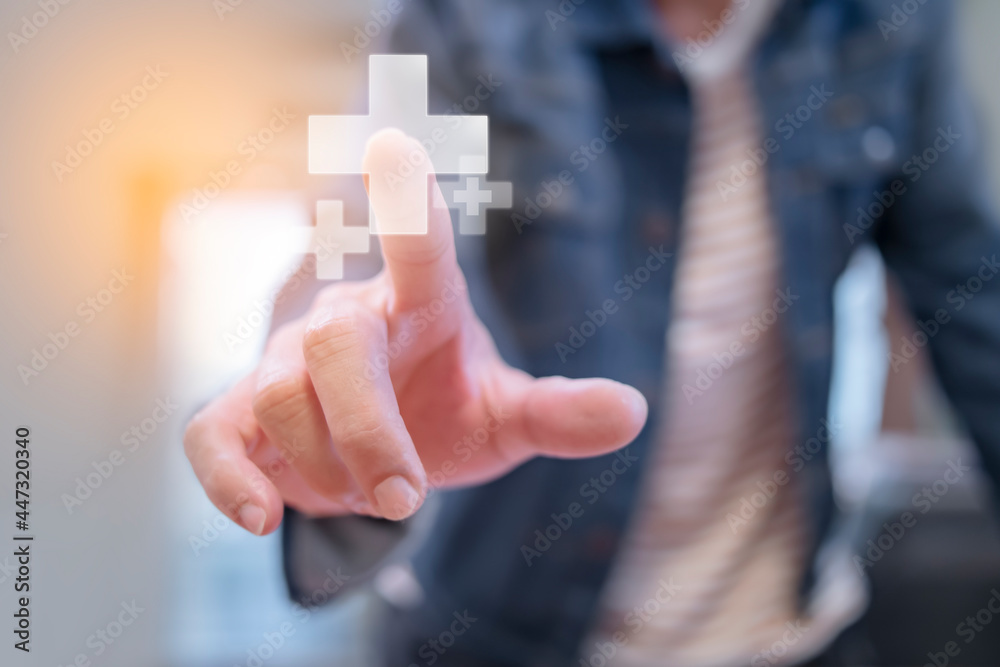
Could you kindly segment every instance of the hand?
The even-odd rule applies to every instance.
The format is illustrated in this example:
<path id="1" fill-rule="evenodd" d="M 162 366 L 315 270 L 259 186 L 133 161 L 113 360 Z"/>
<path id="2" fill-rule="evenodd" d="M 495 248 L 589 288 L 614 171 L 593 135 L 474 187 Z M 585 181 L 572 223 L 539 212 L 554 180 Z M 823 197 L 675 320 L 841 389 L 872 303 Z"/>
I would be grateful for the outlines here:
<path id="1" fill-rule="evenodd" d="M 450 214 L 430 205 L 427 235 L 385 235 L 380 238 L 386 268 L 370 281 L 336 283 L 320 292 L 307 315 L 274 331 L 258 368 L 201 412 L 191 421 L 184 436 L 185 452 L 213 504 L 255 535 L 270 533 L 280 524 L 285 503 L 313 517 L 355 513 L 400 520 L 415 513 L 431 488 L 482 483 L 498 477 L 537 455 L 570 458 L 600 455 L 622 447 L 636 438 L 647 417 L 647 404 L 637 389 L 606 379 L 571 380 L 559 377 L 536 379 L 505 364 L 468 300 L 463 276 L 457 264 Z M 394 129 L 373 136 L 364 161 L 371 179 L 384 178 L 421 144 Z M 431 187 L 427 201 L 434 202 L 438 184 L 417 174 L 397 185 L 392 199 L 371 202 L 379 220 L 405 220 L 420 215 L 421 188 Z"/>

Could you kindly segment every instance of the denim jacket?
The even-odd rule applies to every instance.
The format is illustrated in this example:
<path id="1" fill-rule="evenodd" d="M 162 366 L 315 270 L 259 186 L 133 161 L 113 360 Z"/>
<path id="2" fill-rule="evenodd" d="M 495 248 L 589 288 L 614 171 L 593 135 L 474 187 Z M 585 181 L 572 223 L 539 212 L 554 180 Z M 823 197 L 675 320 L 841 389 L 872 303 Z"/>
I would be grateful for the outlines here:
<path id="1" fill-rule="evenodd" d="M 432 113 L 451 111 L 490 115 L 490 179 L 514 183 L 514 210 L 490 212 L 486 237 L 457 238 L 474 305 L 509 362 L 537 376 L 608 377 L 640 388 L 651 407 L 649 424 L 624 452 L 587 460 L 535 459 L 490 484 L 441 494 L 440 510 L 412 560 L 425 595 L 418 608 L 397 613 L 385 630 L 388 664 L 557 666 L 575 664 L 576 653 L 590 623 L 631 514 L 660 415 L 665 349 L 692 124 L 691 97 L 683 76 L 685 58 L 698 56 L 696 47 L 669 44 L 656 32 L 652 11 L 643 0 L 490 1 L 412 0 L 395 24 L 390 51 L 429 55 Z M 994 479 L 1000 468 L 1000 237 L 980 156 L 981 140 L 957 72 L 951 3 L 944 0 L 785 0 L 753 55 L 752 69 L 765 139 L 718 189 L 739 188 L 741 174 L 764 168 L 778 236 L 782 268 L 779 287 L 797 297 L 777 321 L 786 342 L 798 435 L 785 460 L 808 509 L 810 557 L 813 564 L 836 519 L 827 449 L 833 434 L 826 418 L 832 367 L 834 286 L 856 248 L 874 243 L 899 281 L 943 386 Z M 286 573 L 293 596 L 304 599 L 326 571 L 340 566 L 353 575 L 371 571 L 408 526 L 364 519 L 307 520 L 290 511 L 284 536 Z M 444 653 L 427 646 L 465 612 L 477 619 Z M 812 566 L 800 585 L 803 605 L 815 585 L 816 568 Z M 584 509 L 568 526 L 557 527 L 575 502 Z"/>

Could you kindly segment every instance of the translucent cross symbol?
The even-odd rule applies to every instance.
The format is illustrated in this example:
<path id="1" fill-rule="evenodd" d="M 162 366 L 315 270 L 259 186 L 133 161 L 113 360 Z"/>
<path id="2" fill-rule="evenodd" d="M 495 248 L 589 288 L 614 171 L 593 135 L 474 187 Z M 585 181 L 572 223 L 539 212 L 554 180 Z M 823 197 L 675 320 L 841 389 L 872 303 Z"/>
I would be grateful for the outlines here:
<path id="1" fill-rule="evenodd" d="M 479 176 L 469 176 L 465 178 L 466 190 L 455 190 L 452 194 L 454 203 L 466 203 L 465 212 L 467 216 L 479 216 L 482 204 L 492 203 L 493 199 L 493 194 L 492 190 L 483 190 L 479 189 Z"/>
<path id="2" fill-rule="evenodd" d="M 309 244 L 307 254 L 316 254 L 316 278 L 322 280 L 338 280 L 343 278 L 344 270 L 344 254 L 367 254 L 370 249 L 370 235 L 368 227 L 345 227 L 344 222 L 343 201 L 322 200 L 317 202 L 317 224 Z"/>
<path id="3" fill-rule="evenodd" d="M 365 116 L 310 116 L 309 121 L 309 173 L 338 174 L 363 174 L 362 162 L 368 138 L 380 130 L 394 126 L 420 141 L 432 159 L 432 165 L 414 155 L 401 160 L 396 174 L 369 183 L 372 198 L 392 196 L 395 185 L 393 178 L 425 177 L 432 170 L 440 174 L 486 174 L 488 161 L 488 120 L 487 116 L 428 115 L 428 70 L 427 57 L 422 55 L 370 55 L 369 60 L 370 112 Z M 421 234 L 427 232 L 427 217 L 411 226 L 396 222 L 380 223 L 370 212 L 370 229 L 372 234 Z M 426 200 L 421 210 L 426 210 Z"/>
<path id="4" fill-rule="evenodd" d="M 459 211 L 459 233 L 469 235 L 481 235 L 486 233 L 486 211 L 492 209 L 509 209 L 512 205 L 512 186 L 510 182 L 481 182 L 481 177 L 469 175 L 461 178 L 456 182 L 439 182 L 444 201 L 435 203 L 437 207 L 450 208 Z M 464 184 L 464 189 L 459 188 Z"/>

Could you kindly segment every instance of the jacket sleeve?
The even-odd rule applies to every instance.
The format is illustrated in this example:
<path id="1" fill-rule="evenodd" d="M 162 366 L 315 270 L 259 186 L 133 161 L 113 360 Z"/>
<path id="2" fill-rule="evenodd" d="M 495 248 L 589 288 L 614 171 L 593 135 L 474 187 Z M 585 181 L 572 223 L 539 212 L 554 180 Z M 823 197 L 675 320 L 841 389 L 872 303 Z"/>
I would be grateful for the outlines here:
<path id="1" fill-rule="evenodd" d="M 915 155 L 903 163 L 900 177 L 908 189 L 888 210 L 877 238 L 888 266 L 898 278 L 918 328 L 904 340 L 890 341 L 890 373 L 906 362 L 915 349 L 927 346 L 935 369 L 944 390 L 981 454 L 983 466 L 996 482 L 1000 480 L 1000 328 L 1000 235 L 981 149 L 985 142 L 977 129 L 970 100 L 962 86 L 951 3 L 926 5 L 926 10 L 946 13 L 938 18 L 945 29 L 929 31 L 916 62 L 920 72 L 916 85 Z"/>

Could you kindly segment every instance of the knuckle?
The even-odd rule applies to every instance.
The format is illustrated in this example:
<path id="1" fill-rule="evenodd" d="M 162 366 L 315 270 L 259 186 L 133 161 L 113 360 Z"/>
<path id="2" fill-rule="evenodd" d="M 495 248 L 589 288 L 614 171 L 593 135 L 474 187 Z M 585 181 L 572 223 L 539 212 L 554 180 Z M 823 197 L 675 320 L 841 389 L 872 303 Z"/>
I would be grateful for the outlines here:
<path id="1" fill-rule="evenodd" d="M 308 378 L 305 374 L 299 373 L 294 375 L 275 380 L 258 389 L 252 400 L 252 408 L 255 416 L 260 423 L 281 424 L 294 420 L 303 414 L 308 408 L 310 404 L 309 397 L 310 386 Z"/>
<path id="2" fill-rule="evenodd" d="M 429 239 L 427 243 L 417 248 L 395 248 L 392 257 L 394 263 L 406 265 L 415 268 L 425 268 L 437 265 L 452 250 L 452 242 L 449 236 L 443 236 L 436 239 Z"/>
<path id="3" fill-rule="evenodd" d="M 373 331 L 378 331 L 376 318 L 373 313 L 354 304 L 347 306 L 343 305 L 332 312 L 320 322 L 309 327 L 303 337 L 303 352 L 308 363 L 318 363 L 341 355 L 346 352 L 351 352 L 367 347 L 366 341 Z"/>
<path id="4" fill-rule="evenodd" d="M 352 417 L 343 430 L 338 439 L 340 445 L 344 450 L 356 455 L 359 452 L 373 449 L 389 435 L 390 429 L 386 421 L 376 414 L 368 411 L 361 411 Z"/>
<path id="5" fill-rule="evenodd" d="M 261 458 L 257 456 L 251 456 L 251 461 L 260 469 L 262 474 L 268 479 L 273 482 L 277 481 L 284 474 L 290 469 L 289 463 L 280 456 L 275 457 Z"/>

